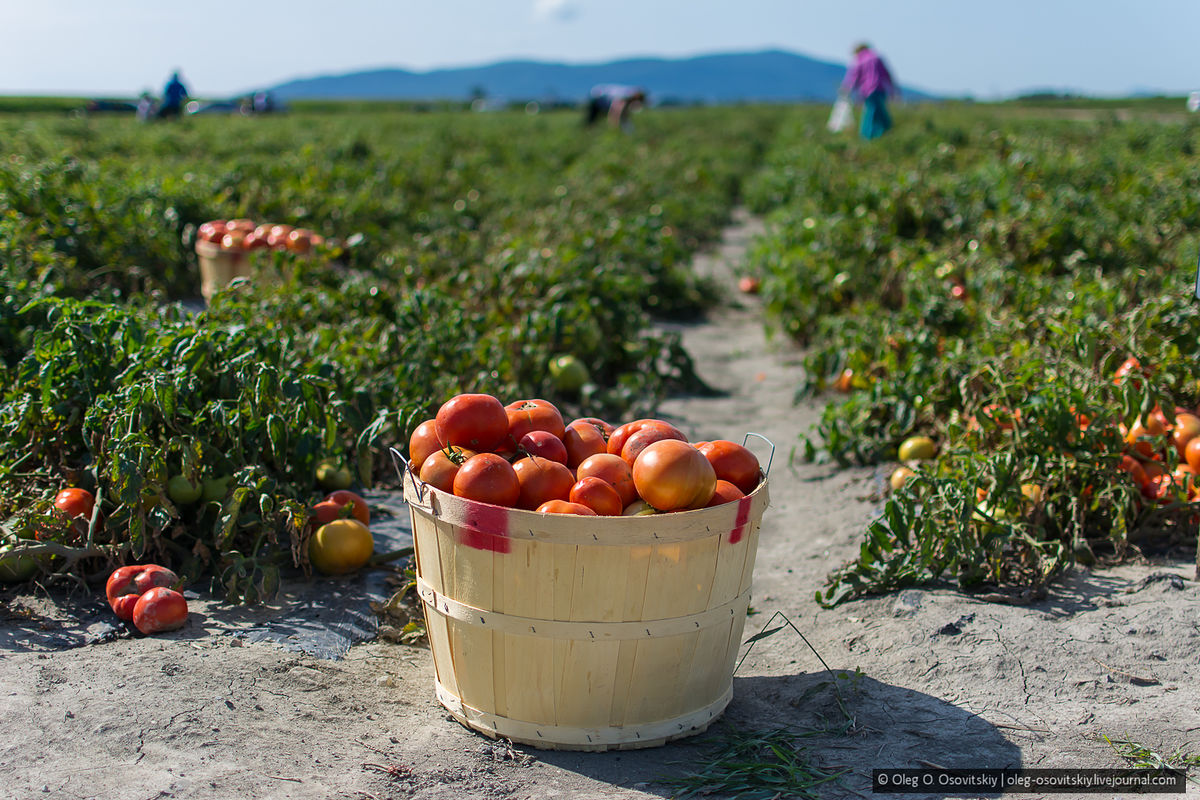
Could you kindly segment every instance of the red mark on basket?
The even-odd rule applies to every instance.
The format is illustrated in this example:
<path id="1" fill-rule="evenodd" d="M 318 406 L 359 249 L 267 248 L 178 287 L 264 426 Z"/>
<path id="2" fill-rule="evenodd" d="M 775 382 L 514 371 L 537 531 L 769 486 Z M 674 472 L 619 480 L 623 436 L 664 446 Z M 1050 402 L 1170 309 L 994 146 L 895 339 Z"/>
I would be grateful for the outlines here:
<path id="1" fill-rule="evenodd" d="M 752 501 L 752 497 L 746 496 L 738 500 L 738 509 L 735 521 L 735 525 L 730 534 L 729 542 L 732 544 L 738 543 L 743 537 L 747 523 L 750 517 L 750 509 Z"/>
<path id="2" fill-rule="evenodd" d="M 465 524 L 461 529 L 460 542 L 465 545 L 477 549 L 507 554 L 512 548 L 508 536 L 508 509 L 484 503 L 471 502 L 466 518 Z"/>

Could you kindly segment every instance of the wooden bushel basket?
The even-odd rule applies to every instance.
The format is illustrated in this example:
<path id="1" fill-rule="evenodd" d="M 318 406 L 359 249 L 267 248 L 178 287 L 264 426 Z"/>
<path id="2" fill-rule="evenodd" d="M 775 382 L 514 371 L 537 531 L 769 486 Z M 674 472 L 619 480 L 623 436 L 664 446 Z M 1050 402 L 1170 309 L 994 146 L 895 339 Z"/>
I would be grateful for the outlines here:
<path id="1" fill-rule="evenodd" d="M 752 494 L 738 501 L 707 509 L 636 517 L 594 517 L 535 513 L 466 500 L 427 486 L 399 464 L 400 454 L 393 449 L 412 517 L 418 580 L 435 668 L 436 697 L 458 721 L 477 732 L 541 748 L 596 751 L 650 747 L 701 732 L 719 717 L 731 699 L 733 671 L 747 612 L 760 523 L 768 501 L 766 474 Z"/>
<path id="2" fill-rule="evenodd" d="M 201 293 L 206 303 L 210 302 L 214 294 L 236 278 L 253 276 L 254 272 L 249 253 L 238 250 L 228 250 L 215 243 L 206 241 L 197 241 L 195 246 L 199 262 L 201 281 Z"/>

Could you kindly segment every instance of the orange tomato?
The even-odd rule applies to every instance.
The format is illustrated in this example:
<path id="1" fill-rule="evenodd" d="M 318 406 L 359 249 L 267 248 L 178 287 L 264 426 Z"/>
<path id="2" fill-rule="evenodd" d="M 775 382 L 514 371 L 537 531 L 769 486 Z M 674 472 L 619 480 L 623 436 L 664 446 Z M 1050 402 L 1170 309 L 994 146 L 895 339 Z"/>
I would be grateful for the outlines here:
<path id="1" fill-rule="evenodd" d="M 414 430 L 410 437 L 409 446 L 409 463 L 413 472 L 419 474 L 421 466 L 426 458 L 444 446 L 437 437 L 435 420 L 430 419 L 422 422 Z"/>
<path id="2" fill-rule="evenodd" d="M 607 439 L 602 428 L 590 422 L 582 420 L 575 420 L 567 426 L 563 438 L 563 442 L 567 452 L 567 465 L 571 467 L 577 467 L 590 456 L 607 452 Z"/>
<path id="3" fill-rule="evenodd" d="M 590 456 L 578 465 L 576 472 L 577 479 L 588 477 L 597 477 L 612 485 L 620 497 L 624 508 L 638 498 L 638 493 L 634 484 L 631 466 L 618 455 L 602 453 Z"/>
<path id="4" fill-rule="evenodd" d="M 504 407 L 508 421 L 508 434 L 514 442 L 520 442 L 524 435 L 532 431 L 546 431 L 561 439 L 566 431 L 562 416 L 557 407 L 548 401 L 540 399 L 532 399 L 513 402 Z"/>
<path id="5" fill-rule="evenodd" d="M 698 448 L 712 466 L 718 479 L 726 480 L 733 484 L 745 494 L 752 492 L 758 485 L 760 478 L 760 464 L 754 453 L 744 446 L 727 440 L 713 440 Z"/>
<path id="6" fill-rule="evenodd" d="M 1181 458 L 1186 458 L 1186 448 L 1189 443 L 1200 435 L 1200 417 L 1186 411 L 1177 413 L 1175 425 L 1171 433 L 1171 440 Z"/>
<path id="7" fill-rule="evenodd" d="M 607 452 L 619 456 L 627 440 L 636 432 L 647 426 L 661 426 L 673 432 L 676 439 L 687 442 L 687 438 L 681 431 L 663 420 L 655 419 L 639 419 L 617 427 L 608 438 Z"/>
<path id="8" fill-rule="evenodd" d="M 596 512 L 587 506 L 563 500 L 552 500 L 544 503 L 534 510 L 539 513 L 566 514 L 597 516 Z"/>
<path id="9" fill-rule="evenodd" d="M 716 473 L 704 454 L 686 442 L 675 439 L 666 439 L 649 445 L 635 461 L 632 472 L 635 487 L 640 497 L 659 511 L 670 511 L 703 508 L 711 499 L 716 487 Z"/>
<path id="10" fill-rule="evenodd" d="M 621 450 L 620 455 L 622 459 L 632 466 L 636 460 L 637 456 L 649 445 L 657 441 L 668 439 L 680 439 L 682 435 L 674 428 L 664 425 L 648 425 L 633 433 L 627 438 Z"/>
<path id="11" fill-rule="evenodd" d="M 1185 457 L 1186 461 L 1191 468 L 1198 473 L 1200 473 L 1200 436 L 1190 441 L 1185 448 Z"/>
<path id="12" fill-rule="evenodd" d="M 624 509 L 621 499 L 615 488 L 605 481 L 597 477 L 584 477 L 576 482 L 571 488 L 567 499 L 571 502 L 580 504 L 592 509 L 597 515 L 606 516 L 620 516 Z"/>
<path id="13" fill-rule="evenodd" d="M 739 488 L 727 480 L 717 479 L 713 496 L 705 507 L 711 507 L 731 502 L 742 498 L 746 496 Z"/>
<path id="14" fill-rule="evenodd" d="M 442 491 L 453 492 L 453 483 L 458 471 L 465 462 L 476 455 L 475 451 L 457 447 L 449 447 L 435 452 L 425 459 L 419 473 L 420 480 Z"/>

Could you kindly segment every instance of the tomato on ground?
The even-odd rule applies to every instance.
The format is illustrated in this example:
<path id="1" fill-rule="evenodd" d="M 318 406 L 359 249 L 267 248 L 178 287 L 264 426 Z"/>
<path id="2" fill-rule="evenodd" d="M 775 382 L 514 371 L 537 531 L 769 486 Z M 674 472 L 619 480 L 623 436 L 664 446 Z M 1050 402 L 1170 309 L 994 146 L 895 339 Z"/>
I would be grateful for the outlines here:
<path id="1" fill-rule="evenodd" d="M 514 507 L 520 499 L 521 491 L 520 482 L 512 465 L 499 455 L 484 452 L 477 454 L 465 462 L 454 477 L 453 486 L 453 493 L 459 497 L 500 506 Z"/>
<path id="2" fill-rule="evenodd" d="M 350 505 L 352 516 L 364 524 L 370 526 L 370 515 L 367 501 L 357 493 L 344 489 L 332 492 L 324 500 L 337 503 L 340 507 Z"/>
<path id="3" fill-rule="evenodd" d="M 185 598 L 180 592 L 164 587 L 155 587 L 141 595 L 134 606 L 132 613 L 132 620 L 139 631 L 147 635 L 181 628 L 185 624 L 188 612 Z"/>
<path id="4" fill-rule="evenodd" d="M 338 575 L 354 571 L 367 563 L 374 551 L 374 540 L 367 526 L 352 518 L 334 520 L 317 529 L 309 540 L 308 554 L 310 563 L 319 571 L 328 575 Z"/>

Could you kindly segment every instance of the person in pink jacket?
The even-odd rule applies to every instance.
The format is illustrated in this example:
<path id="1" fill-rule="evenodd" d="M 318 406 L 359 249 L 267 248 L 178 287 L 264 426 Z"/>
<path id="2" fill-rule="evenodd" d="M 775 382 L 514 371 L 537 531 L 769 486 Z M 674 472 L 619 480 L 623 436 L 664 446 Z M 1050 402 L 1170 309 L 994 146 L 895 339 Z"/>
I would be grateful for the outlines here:
<path id="1" fill-rule="evenodd" d="M 866 42 L 855 46 L 853 63 L 849 67 L 841 88 L 844 93 L 856 93 L 863 101 L 863 110 L 860 133 L 864 139 L 874 139 L 886 133 L 892 126 L 892 120 L 887 107 L 887 99 L 896 93 L 896 87 L 889 70 L 881 57 Z"/>

